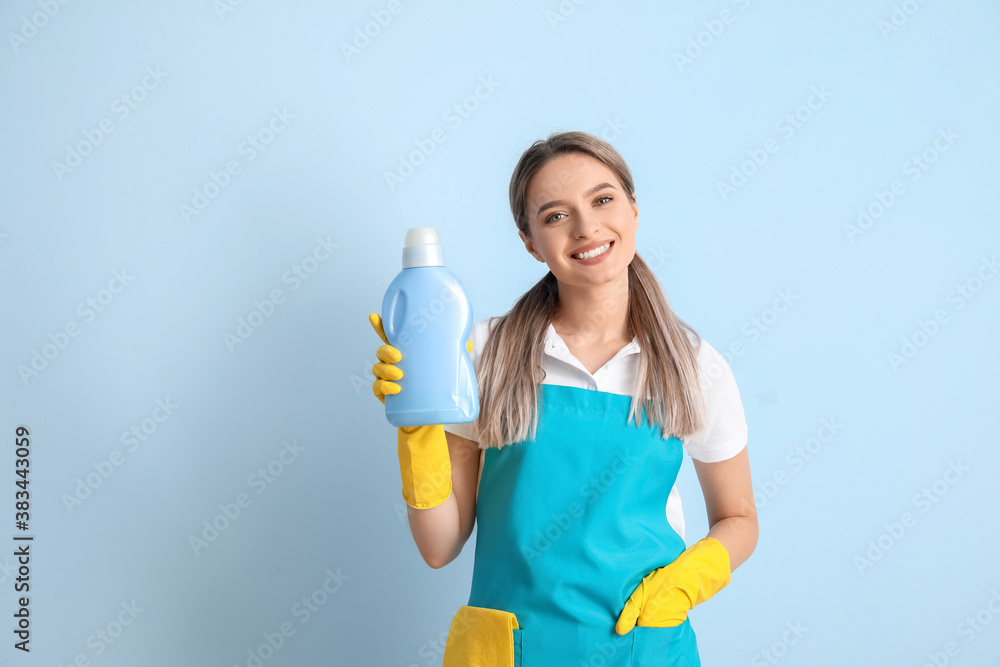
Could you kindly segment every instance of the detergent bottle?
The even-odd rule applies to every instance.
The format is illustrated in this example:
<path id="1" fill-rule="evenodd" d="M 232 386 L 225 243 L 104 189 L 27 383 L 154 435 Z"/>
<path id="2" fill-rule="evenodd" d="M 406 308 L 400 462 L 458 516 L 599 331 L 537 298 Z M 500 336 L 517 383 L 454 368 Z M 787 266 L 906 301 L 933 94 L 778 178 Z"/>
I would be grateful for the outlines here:
<path id="1" fill-rule="evenodd" d="M 402 253 L 402 270 L 391 283 L 383 299 L 381 318 L 388 343 L 401 352 L 401 360 L 395 364 L 403 373 L 400 393 L 385 395 L 386 419 L 395 427 L 466 423 L 474 421 L 479 413 L 478 387 L 467 345 L 473 322 L 472 306 L 466 290 L 456 276 L 446 267 L 440 236 L 434 227 L 416 227 L 407 230 Z"/>

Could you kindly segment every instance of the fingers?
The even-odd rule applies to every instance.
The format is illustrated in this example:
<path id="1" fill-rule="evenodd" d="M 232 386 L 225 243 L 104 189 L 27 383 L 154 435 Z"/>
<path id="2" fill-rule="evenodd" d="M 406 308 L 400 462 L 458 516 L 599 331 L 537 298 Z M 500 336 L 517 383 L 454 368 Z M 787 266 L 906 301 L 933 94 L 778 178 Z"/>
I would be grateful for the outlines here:
<path id="1" fill-rule="evenodd" d="M 370 313 L 369 320 L 375 330 L 386 345 L 378 349 L 388 348 L 389 352 L 385 355 L 392 358 L 382 358 L 381 353 L 379 356 L 380 360 L 390 363 L 396 363 L 401 359 L 401 355 L 397 349 L 390 345 L 385 334 L 381 317 L 376 313 Z M 470 354 L 473 348 L 473 344 L 471 338 L 467 342 L 467 349 Z"/>
<path id="2" fill-rule="evenodd" d="M 403 378 L 403 372 L 399 367 L 394 365 L 403 359 L 401 351 L 390 344 L 386 337 L 380 315 L 376 313 L 370 313 L 369 320 L 373 328 L 385 344 L 377 349 L 376 355 L 380 362 L 373 365 L 372 370 L 377 379 L 373 385 L 373 391 L 384 405 L 384 394 L 396 394 L 401 391 L 401 387 L 393 381 Z M 473 348 L 472 340 L 470 338 L 467 342 L 467 349 L 470 354 Z"/>
<path id="3" fill-rule="evenodd" d="M 401 390 L 400 385 L 392 381 L 402 379 L 403 375 L 402 369 L 394 365 L 402 359 L 402 354 L 398 349 L 389 344 L 383 328 L 381 317 L 376 313 L 371 313 L 368 318 L 372 326 L 385 344 L 377 349 L 376 355 L 380 362 L 373 365 L 372 371 L 376 378 L 372 386 L 373 394 L 384 404 L 386 395 L 398 394 Z"/>
<path id="4" fill-rule="evenodd" d="M 637 594 L 633 593 L 632 597 L 627 601 L 616 623 L 615 630 L 617 634 L 622 635 L 626 634 L 631 631 L 636 624 L 641 608 L 641 596 L 637 599 Z"/>
<path id="5" fill-rule="evenodd" d="M 396 348 L 388 344 L 379 347 L 376 354 L 378 359 L 383 362 L 390 364 L 398 363 L 402 358 L 401 352 Z"/>
<path id="6" fill-rule="evenodd" d="M 654 627 L 674 627 L 683 623 L 687 617 L 687 613 L 692 607 L 692 602 L 683 589 L 666 583 L 666 578 L 669 573 L 665 568 L 658 568 L 644 578 L 636 588 L 624 606 L 615 627 L 616 632 L 620 635 L 630 632 L 635 626 Z"/>
<path id="7" fill-rule="evenodd" d="M 394 395 L 399 393 L 401 389 L 398 384 L 380 379 L 377 379 L 372 386 L 373 392 L 384 405 L 384 395 Z"/>
<path id="8" fill-rule="evenodd" d="M 388 344 L 389 342 L 384 332 L 381 316 L 376 313 L 370 313 L 369 320 L 373 327 L 384 343 Z"/>
<path id="9" fill-rule="evenodd" d="M 402 370 L 397 366 L 387 363 L 380 363 L 373 364 L 372 371 L 376 378 L 389 381 L 395 381 L 400 379 L 404 376 Z"/>
<path id="10" fill-rule="evenodd" d="M 684 622 L 691 607 L 690 600 L 684 592 L 678 588 L 668 586 L 664 586 L 654 595 L 648 599 L 636 621 L 636 625 L 654 627 L 674 627 Z"/>
<path id="11" fill-rule="evenodd" d="M 639 584 L 627 600 L 616 624 L 615 629 L 619 635 L 623 635 L 631 631 L 635 625 L 645 603 L 646 598 L 647 582 L 649 575 L 647 575 Z"/>

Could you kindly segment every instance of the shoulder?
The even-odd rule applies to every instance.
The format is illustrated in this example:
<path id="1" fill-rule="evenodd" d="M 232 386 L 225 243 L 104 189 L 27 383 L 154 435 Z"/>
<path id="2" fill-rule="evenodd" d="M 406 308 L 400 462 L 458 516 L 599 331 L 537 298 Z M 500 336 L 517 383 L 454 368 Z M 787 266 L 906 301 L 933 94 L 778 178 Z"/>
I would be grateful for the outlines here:
<path id="1" fill-rule="evenodd" d="M 718 379 L 725 376 L 732 377 L 732 371 L 728 363 L 721 353 L 705 339 L 689 331 L 685 330 L 693 346 L 697 346 L 697 360 L 703 388 L 705 388 L 706 384 L 710 385 L 714 379 Z"/>
<path id="2" fill-rule="evenodd" d="M 470 355 L 474 371 L 478 374 L 481 355 L 495 321 L 499 317 L 488 317 L 473 322 L 469 338 L 472 342 L 472 348 Z M 457 424 L 445 424 L 445 430 L 475 442 L 479 440 L 476 421 Z M 484 447 L 480 459 L 480 468 L 482 465 L 482 457 L 485 453 Z"/>
<path id="3" fill-rule="evenodd" d="M 472 350 L 469 354 L 475 365 L 478 369 L 478 361 L 488 339 L 491 331 L 495 326 L 495 322 L 500 318 L 496 316 L 492 316 L 477 320 L 473 324 L 470 334 L 470 339 L 472 342 Z"/>
<path id="4" fill-rule="evenodd" d="M 477 320 L 473 323 L 470 334 L 470 338 L 473 343 L 473 349 L 480 348 L 484 345 L 492 330 L 495 326 L 495 322 L 500 319 L 497 315 Z"/>
<path id="5" fill-rule="evenodd" d="M 501 318 L 498 316 L 490 316 L 474 321 L 472 328 L 473 335 L 477 334 L 485 340 L 486 338 L 495 326 L 495 323 Z"/>
<path id="6" fill-rule="evenodd" d="M 738 454 L 747 444 L 748 431 L 741 396 L 731 368 L 725 358 L 707 341 L 702 338 L 697 354 L 701 387 L 705 403 L 705 425 L 701 431 L 685 439 L 683 443 L 692 458 L 706 462 L 722 461 Z M 689 333 L 693 345 L 697 343 L 696 338 Z"/>

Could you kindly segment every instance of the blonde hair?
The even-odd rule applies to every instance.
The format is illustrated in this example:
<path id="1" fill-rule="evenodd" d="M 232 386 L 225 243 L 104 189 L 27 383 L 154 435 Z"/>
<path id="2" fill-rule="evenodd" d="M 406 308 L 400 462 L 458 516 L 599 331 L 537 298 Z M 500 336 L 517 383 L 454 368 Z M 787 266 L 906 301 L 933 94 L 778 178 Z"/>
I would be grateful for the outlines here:
<path id="1" fill-rule="evenodd" d="M 706 419 L 697 361 L 701 337 L 672 311 L 655 274 L 637 252 L 628 268 L 628 334 L 637 337 L 642 351 L 628 420 L 641 427 L 639 409 L 644 409 L 649 426 L 661 425 L 661 437 L 686 437 L 702 429 Z M 537 387 L 545 378 L 541 367 L 543 338 L 558 306 L 558 281 L 550 271 L 521 297 L 506 314 L 489 319 L 490 334 L 482 351 L 477 374 L 480 396 L 480 412 L 476 422 L 480 448 L 499 447 L 535 437 L 538 417 Z M 629 168 L 617 150 L 598 137 L 582 132 L 561 132 L 535 142 L 520 156 L 509 185 L 510 207 L 517 227 L 530 239 L 527 194 L 532 178 L 550 160 L 566 153 L 580 153 L 597 159 L 613 172 L 633 203 L 635 190 Z M 605 313 L 593 313 L 594 323 L 599 325 Z M 692 333 L 697 343 L 693 345 L 684 329 Z"/>

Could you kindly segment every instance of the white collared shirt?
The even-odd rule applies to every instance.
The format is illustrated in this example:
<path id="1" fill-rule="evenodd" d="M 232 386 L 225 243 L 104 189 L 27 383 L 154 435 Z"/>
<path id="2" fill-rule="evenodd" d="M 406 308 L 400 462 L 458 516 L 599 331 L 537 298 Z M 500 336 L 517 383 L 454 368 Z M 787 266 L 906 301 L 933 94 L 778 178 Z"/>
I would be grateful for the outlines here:
<path id="1" fill-rule="evenodd" d="M 706 462 L 716 462 L 728 459 L 741 452 L 747 444 L 748 430 L 739 391 L 728 362 L 703 338 L 698 357 L 706 408 L 706 427 L 696 436 L 681 439 L 683 447 L 692 458 Z M 543 343 L 542 368 L 545 372 L 544 384 L 563 385 L 631 396 L 638 371 L 640 347 L 636 336 L 593 374 L 573 355 L 550 322 Z M 490 331 L 489 324 L 494 318 L 485 318 L 474 323 L 470 335 L 473 345 L 470 355 L 474 368 L 478 373 L 479 359 Z M 665 509 L 667 520 L 683 540 L 684 536 L 684 520 L 680 496 L 675 484 L 668 497 Z M 478 442 L 475 422 L 461 424 L 445 424 L 445 430 Z"/>

